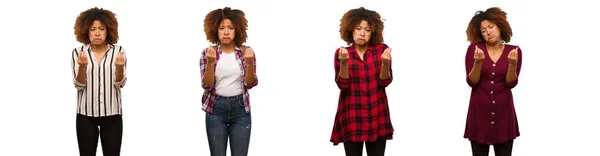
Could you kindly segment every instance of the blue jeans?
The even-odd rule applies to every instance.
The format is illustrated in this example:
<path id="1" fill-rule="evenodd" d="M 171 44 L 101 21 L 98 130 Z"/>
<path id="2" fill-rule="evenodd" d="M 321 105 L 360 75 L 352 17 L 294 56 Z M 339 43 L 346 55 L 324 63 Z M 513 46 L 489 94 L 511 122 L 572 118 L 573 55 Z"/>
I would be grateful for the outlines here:
<path id="1" fill-rule="evenodd" d="M 230 97 L 216 96 L 212 114 L 206 114 L 206 128 L 211 156 L 226 156 L 228 137 L 230 142 L 232 156 L 247 156 L 251 131 L 251 113 L 246 113 L 243 104 L 243 96 L 240 95 Z"/>

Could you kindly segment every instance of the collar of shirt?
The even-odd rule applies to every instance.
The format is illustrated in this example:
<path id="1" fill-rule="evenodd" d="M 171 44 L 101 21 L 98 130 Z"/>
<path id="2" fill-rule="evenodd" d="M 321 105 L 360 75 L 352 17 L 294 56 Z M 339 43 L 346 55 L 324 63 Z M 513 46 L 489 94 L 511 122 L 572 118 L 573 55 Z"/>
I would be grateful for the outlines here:
<path id="1" fill-rule="evenodd" d="M 84 46 L 84 50 L 85 48 L 86 50 L 91 52 L 91 44 L 88 44 Z M 113 47 L 114 49 L 114 45 L 110 44 L 107 44 L 107 48 L 108 46 L 107 51 L 107 52 L 111 50 Z"/>
<path id="2" fill-rule="evenodd" d="M 355 45 L 353 42 L 348 49 L 347 48 L 348 53 L 355 53 L 357 52 L 355 48 L 354 49 Z M 368 51 L 373 51 L 375 48 L 376 47 L 372 45 L 368 45 L 367 50 L 366 49 L 365 53 Z"/>
<path id="3" fill-rule="evenodd" d="M 222 50 L 219 43 L 218 45 L 217 43 L 217 47 L 216 50 L 217 54 L 220 54 L 218 55 L 222 54 Z M 234 47 L 236 52 L 237 53 L 241 52 L 240 46 L 239 48 L 237 45 Z"/>

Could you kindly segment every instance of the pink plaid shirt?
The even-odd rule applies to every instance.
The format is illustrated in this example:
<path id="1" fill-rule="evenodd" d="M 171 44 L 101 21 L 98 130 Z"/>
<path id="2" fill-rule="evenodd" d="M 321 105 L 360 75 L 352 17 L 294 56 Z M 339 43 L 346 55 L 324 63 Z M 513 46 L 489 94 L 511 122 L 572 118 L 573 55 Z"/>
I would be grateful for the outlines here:
<path id="1" fill-rule="evenodd" d="M 204 92 L 202 98 L 202 110 L 209 114 L 212 113 L 216 95 L 216 88 L 215 90 L 216 81 L 211 85 L 206 84 L 201 81 Z M 249 102 L 250 100 L 248 90 L 252 88 L 258 84 L 258 78 L 253 84 L 249 84 L 243 79 L 242 79 L 244 87 L 243 90 L 243 101 L 246 113 L 250 113 L 250 106 Z M 242 71 L 242 78 L 245 74 L 246 63 L 243 57 L 243 52 L 240 47 L 235 46 L 236 57 L 236 61 Z M 208 48 L 205 48 L 202 53 L 202 56 L 200 60 L 200 65 L 201 77 L 203 78 L 205 74 L 206 68 L 208 61 L 205 56 L 206 52 Z M 216 58 L 214 63 L 215 69 L 218 64 L 220 58 L 220 54 L 222 54 L 222 49 L 221 51 L 220 45 L 217 45 L 216 50 Z M 256 79 L 256 57 L 254 57 L 254 76 Z"/>

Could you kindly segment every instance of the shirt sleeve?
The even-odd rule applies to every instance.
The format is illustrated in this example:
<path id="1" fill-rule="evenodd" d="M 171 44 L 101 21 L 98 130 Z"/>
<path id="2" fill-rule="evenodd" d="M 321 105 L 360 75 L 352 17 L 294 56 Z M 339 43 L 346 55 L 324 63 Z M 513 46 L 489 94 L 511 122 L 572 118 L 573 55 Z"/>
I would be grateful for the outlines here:
<path id="1" fill-rule="evenodd" d="M 75 48 L 72 53 L 72 61 L 73 79 L 74 85 L 77 90 L 81 90 L 85 89 L 86 85 L 86 83 L 81 83 L 76 80 L 79 70 L 78 57 L 78 53 L 77 48 Z"/>
<path id="2" fill-rule="evenodd" d="M 127 66 L 127 58 L 126 54 L 125 49 L 120 46 L 119 47 L 119 53 L 122 53 L 123 54 L 125 58 L 125 62 L 123 68 L 123 79 L 120 81 L 115 82 L 115 86 L 119 88 L 123 88 L 125 85 L 127 81 L 127 76 L 126 72 Z M 116 55 L 119 55 L 115 53 L 115 57 L 117 57 Z"/>
<path id="3" fill-rule="evenodd" d="M 513 82 L 507 83 L 506 82 L 506 87 L 511 89 L 515 87 L 518 83 L 518 78 L 520 73 L 522 60 L 522 54 L 521 49 L 522 48 L 518 47 L 519 48 L 518 51 L 518 56 L 516 76 L 517 77 Z"/>

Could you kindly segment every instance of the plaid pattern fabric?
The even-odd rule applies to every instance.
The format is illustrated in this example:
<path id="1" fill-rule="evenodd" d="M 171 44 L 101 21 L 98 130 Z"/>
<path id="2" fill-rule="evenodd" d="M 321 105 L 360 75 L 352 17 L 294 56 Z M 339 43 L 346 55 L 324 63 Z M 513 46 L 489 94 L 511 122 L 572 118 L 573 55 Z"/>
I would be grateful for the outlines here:
<path id="1" fill-rule="evenodd" d="M 211 85 L 205 84 L 201 81 L 204 92 L 202 98 L 202 110 L 209 114 L 212 113 L 216 95 L 215 85 L 216 81 Z M 254 83 L 250 84 L 246 83 L 245 79 L 242 79 L 244 87 L 243 92 L 243 101 L 246 113 L 250 112 L 250 106 L 249 102 L 250 100 L 248 90 L 252 88 L 258 84 L 258 78 Z M 242 71 L 242 77 L 244 77 L 246 64 L 243 57 L 243 52 L 240 47 L 235 46 L 236 54 L 236 60 L 240 67 Z M 206 66 L 208 62 L 205 56 L 206 52 L 208 48 L 205 48 L 202 53 L 202 56 L 200 60 L 200 64 L 201 78 L 203 78 L 206 70 Z M 216 57 L 214 65 L 216 70 L 218 63 L 219 59 L 222 52 L 219 44 L 216 48 Z M 256 78 L 256 57 L 254 57 L 254 75 Z"/>
<path id="2" fill-rule="evenodd" d="M 373 46 L 369 46 L 363 56 L 364 61 L 361 60 L 353 45 L 346 47 L 349 57 L 348 65 L 349 69 L 349 79 L 344 79 L 339 77 L 340 67 L 340 62 L 338 58 L 338 54 L 339 48 L 335 53 L 334 63 L 335 71 L 335 81 L 340 91 L 337 111 L 330 141 L 335 145 L 341 142 L 351 142 L 374 141 L 380 138 L 391 139 L 394 131 L 390 117 L 387 97 L 385 89 L 393 80 L 392 75 L 389 79 L 383 80 L 379 79 L 379 75 L 381 70 L 381 56 L 388 46 L 384 44 L 378 44 Z M 393 73 L 390 67 L 390 76 Z"/>

